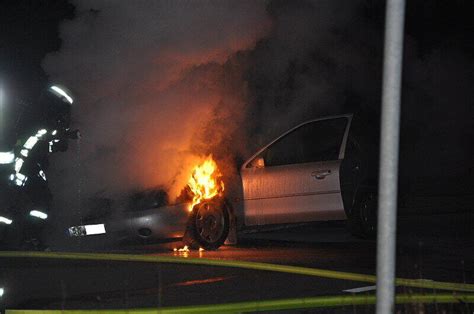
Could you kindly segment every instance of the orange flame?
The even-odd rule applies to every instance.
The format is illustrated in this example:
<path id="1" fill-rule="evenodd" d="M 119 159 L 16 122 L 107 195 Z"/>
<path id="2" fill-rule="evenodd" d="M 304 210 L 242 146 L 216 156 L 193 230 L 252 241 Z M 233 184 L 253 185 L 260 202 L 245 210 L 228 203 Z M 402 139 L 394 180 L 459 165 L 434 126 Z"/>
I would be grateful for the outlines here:
<path id="1" fill-rule="evenodd" d="M 222 176 L 219 170 L 215 161 L 213 160 L 212 155 L 209 155 L 201 165 L 197 165 L 193 170 L 192 176 L 188 179 L 188 186 L 193 194 L 193 199 L 192 203 L 189 208 L 191 212 L 195 205 L 199 204 L 204 200 L 208 200 L 213 198 L 218 195 L 221 195 L 224 190 L 224 184 L 222 180 Z"/>

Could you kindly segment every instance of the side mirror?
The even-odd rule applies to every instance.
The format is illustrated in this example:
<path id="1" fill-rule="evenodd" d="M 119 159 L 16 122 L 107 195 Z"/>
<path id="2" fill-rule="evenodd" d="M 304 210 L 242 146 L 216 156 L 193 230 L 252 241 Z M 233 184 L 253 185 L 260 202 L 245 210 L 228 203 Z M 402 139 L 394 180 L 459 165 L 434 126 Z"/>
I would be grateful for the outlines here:
<path id="1" fill-rule="evenodd" d="M 263 158 L 264 157 L 258 157 L 254 159 L 251 164 L 252 168 L 264 168 L 265 166 L 265 162 Z"/>

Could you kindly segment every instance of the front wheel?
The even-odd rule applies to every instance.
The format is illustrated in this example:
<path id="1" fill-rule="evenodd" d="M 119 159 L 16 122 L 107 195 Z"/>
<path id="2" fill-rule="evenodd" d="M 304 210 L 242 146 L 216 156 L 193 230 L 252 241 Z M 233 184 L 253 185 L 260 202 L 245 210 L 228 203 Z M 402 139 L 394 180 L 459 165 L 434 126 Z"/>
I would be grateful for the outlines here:
<path id="1" fill-rule="evenodd" d="M 203 248 L 207 250 L 214 250 L 220 247 L 225 241 L 229 233 L 230 226 L 229 219 L 229 212 L 223 200 L 212 200 L 210 201 L 205 201 L 195 206 L 189 218 L 186 234 L 184 240 L 185 244 L 192 248 Z"/>

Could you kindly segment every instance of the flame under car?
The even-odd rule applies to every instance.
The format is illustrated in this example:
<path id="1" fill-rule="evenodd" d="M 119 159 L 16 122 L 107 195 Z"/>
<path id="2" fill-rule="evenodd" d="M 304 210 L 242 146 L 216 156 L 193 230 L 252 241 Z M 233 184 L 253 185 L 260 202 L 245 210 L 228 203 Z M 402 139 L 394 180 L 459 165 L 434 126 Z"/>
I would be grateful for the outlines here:
<path id="1" fill-rule="evenodd" d="M 166 204 L 164 192 L 149 191 L 132 200 L 133 210 L 125 211 L 122 216 L 106 224 L 106 229 L 117 234 L 124 238 L 136 238 L 160 241 L 167 241 L 183 238 L 185 243 L 192 248 L 216 249 L 221 246 L 229 235 L 235 238 L 236 230 L 255 229 L 262 227 L 286 225 L 305 222 L 337 220 L 348 220 L 349 229 L 353 234 L 363 237 L 371 237 L 375 232 L 376 210 L 376 183 L 377 155 L 373 153 L 379 140 L 373 136 L 376 132 L 368 135 L 359 133 L 358 121 L 354 121 L 351 114 L 309 120 L 289 130 L 259 150 L 241 166 L 239 182 L 241 189 L 241 195 L 214 195 L 209 199 L 203 199 L 199 202 L 191 201 L 173 205 Z"/>

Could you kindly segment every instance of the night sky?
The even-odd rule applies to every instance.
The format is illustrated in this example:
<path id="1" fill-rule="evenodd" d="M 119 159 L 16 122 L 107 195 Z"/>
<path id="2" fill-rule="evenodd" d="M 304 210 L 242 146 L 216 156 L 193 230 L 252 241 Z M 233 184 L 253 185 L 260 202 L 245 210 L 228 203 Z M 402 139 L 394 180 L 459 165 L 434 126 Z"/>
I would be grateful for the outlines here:
<path id="1" fill-rule="evenodd" d="M 236 134 L 236 129 L 229 131 L 226 137 L 237 140 L 239 146 L 248 146 L 247 150 L 241 149 L 232 150 L 231 145 L 224 140 L 203 148 L 196 145 L 192 148 L 207 153 L 217 147 L 225 147 L 219 155 L 230 154 L 236 164 L 248 157 L 249 152 L 296 123 L 304 121 L 304 117 L 345 112 L 355 112 L 373 119 L 379 118 L 383 38 L 384 6 L 378 1 L 365 1 L 353 2 L 347 10 L 344 2 L 318 1 L 269 1 L 266 7 L 267 16 L 275 27 L 264 35 L 258 35 L 255 46 L 231 53 L 226 61 L 195 66 L 187 80 L 193 82 L 193 77 L 221 73 L 224 82 L 230 76 L 242 77 L 247 87 L 245 112 L 241 119 L 247 131 L 245 136 L 258 139 L 249 145 Z M 404 57 L 401 144 L 401 182 L 412 191 L 424 190 L 432 193 L 469 194 L 472 190 L 465 182 L 474 177 L 473 153 L 474 131 L 474 21 L 474 1 L 422 1 L 407 2 L 406 31 Z M 59 24 L 78 16 L 74 6 L 66 1 L 3 1 L 0 5 L 0 81 L 9 88 L 10 95 L 20 101 L 33 103 L 39 92 L 49 82 L 44 60 L 48 53 L 62 50 Z M 89 10 L 82 8 L 81 17 L 99 20 L 106 9 L 91 5 Z M 81 121 L 91 113 L 90 106 L 78 115 L 77 121 L 88 133 L 87 124 Z M 106 148 L 99 145 L 90 150 L 97 154 Z M 74 82 L 75 76 L 68 75 L 66 81 Z M 75 58 L 80 59 L 82 51 L 78 50 Z M 222 89 L 234 88 L 233 82 Z M 47 67 L 53 72 L 50 59 Z M 76 47 L 87 44 L 79 42 Z M 313 85 L 316 92 L 310 91 Z"/>
<path id="2" fill-rule="evenodd" d="M 32 101 L 43 86 L 47 84 L 47 77 L 41 66 L 42 60 L 48 52 L 59 50 L 61 43 L 58 31 L 58 23 L 67 18 L 72 18 L 74 10 L 73 6 L 65 1 L 54 1 L 1 1 L 1 9 L 0 14 L 1 18 L 0 65 L 2 80 L 14 86 L 16 92 L 22 100 Z"/>

